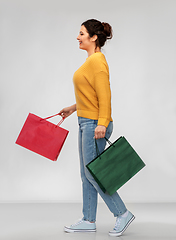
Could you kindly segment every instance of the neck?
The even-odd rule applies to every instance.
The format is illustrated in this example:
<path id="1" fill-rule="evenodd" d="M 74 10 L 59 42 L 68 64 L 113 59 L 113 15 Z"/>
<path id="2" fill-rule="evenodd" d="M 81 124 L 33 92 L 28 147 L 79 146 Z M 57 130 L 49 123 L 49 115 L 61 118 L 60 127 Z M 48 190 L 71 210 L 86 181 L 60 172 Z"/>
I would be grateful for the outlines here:
<path id="1" fill-rule="evenodd" d="M 97 52 L 101 52 L 101 50 L 98 46 L 96 49 L 91 49 L 87 51 L 88 55 L 88 57 L 92 55 L 92 54 Z"/>

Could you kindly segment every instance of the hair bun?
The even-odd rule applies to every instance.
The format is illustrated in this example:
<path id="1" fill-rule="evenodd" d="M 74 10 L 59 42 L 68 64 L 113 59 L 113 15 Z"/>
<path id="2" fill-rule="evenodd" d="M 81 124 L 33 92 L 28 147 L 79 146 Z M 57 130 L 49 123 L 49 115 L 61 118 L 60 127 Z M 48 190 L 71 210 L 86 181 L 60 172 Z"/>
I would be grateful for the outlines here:
<path id="1" fill-rule="evenodd" d="M 104 33 L 106 34 L 107 38 L 107 39 L 111 39 L 112 37 L 112 28 L 108 23 L 104 22 L 102 22 L 102 24 L 104 28 Z"/>

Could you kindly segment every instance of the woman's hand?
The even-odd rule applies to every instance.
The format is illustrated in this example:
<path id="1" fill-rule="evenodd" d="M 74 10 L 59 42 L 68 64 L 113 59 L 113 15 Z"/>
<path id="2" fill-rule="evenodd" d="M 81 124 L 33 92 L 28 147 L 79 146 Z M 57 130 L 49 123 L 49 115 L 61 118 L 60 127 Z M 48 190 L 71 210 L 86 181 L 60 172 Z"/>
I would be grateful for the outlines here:
<path id="1" fill-rule="evenodd" d="M 98 125 L 95 129 L 95 139 L 98 139 L 106 137 L 105 136 L 106 131 L 106 127 L 102 125 Z"/>
<path id="2" fill-rule="evenodd" d="M 59 116 L 60 115 L 64 118 L 68 117 L 69 116 L 74 112 L 76 111 L 76 104 L 73 105 L 65 108 L 64 108 L 59 112 Z"/>

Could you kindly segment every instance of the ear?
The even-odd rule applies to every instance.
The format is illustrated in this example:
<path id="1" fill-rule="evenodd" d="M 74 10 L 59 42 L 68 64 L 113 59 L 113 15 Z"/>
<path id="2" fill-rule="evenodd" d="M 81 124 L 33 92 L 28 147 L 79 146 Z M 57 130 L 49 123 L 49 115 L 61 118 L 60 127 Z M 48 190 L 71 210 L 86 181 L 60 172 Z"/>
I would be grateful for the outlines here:
<path id="1" fill-rule="evenodd" d="M 93 35 L 95 36 L 91 37 L 91 41 L 95 42 L 97 39 L 98 38 L 97 35 Z"/>

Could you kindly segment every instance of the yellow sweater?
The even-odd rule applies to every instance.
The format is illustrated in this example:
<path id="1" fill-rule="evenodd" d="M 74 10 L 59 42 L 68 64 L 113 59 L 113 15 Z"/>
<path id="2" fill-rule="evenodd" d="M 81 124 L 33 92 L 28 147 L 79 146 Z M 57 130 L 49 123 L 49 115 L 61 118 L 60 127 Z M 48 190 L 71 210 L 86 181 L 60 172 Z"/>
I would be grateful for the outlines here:
<path id="1" fill-rule="evenodd" d="M 109 78 L 109 69 L 104 54 L 100 52 L 96 52 L 87 58 L 84 64 L 74 73 L 73 80 L 75 92 L 77 111 L 77 116 L 91 119 L 98 120 L 98 125 L 104 125 L 106 128 L 111 120 L 112 122 L 111 113 L 111 94 Z"/>

